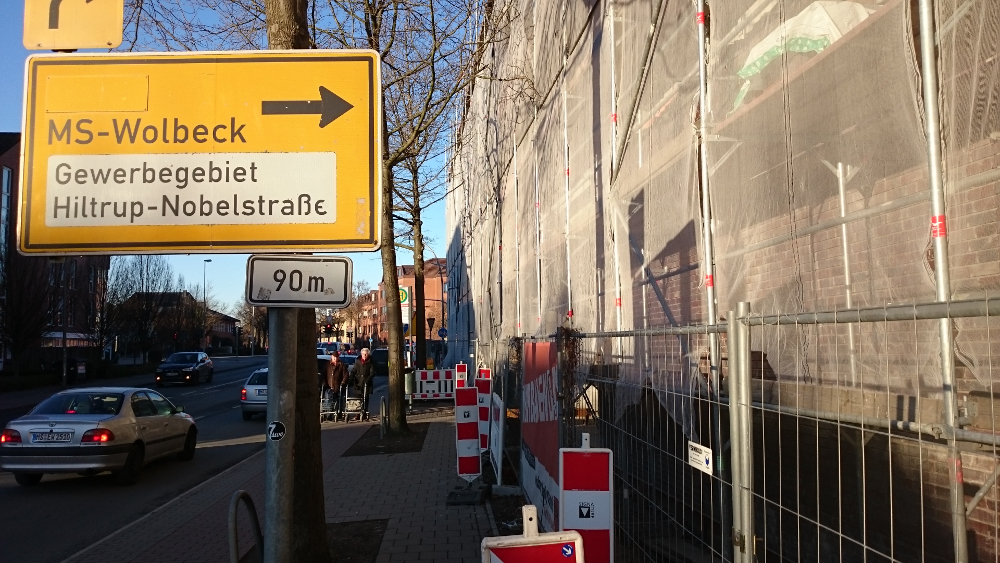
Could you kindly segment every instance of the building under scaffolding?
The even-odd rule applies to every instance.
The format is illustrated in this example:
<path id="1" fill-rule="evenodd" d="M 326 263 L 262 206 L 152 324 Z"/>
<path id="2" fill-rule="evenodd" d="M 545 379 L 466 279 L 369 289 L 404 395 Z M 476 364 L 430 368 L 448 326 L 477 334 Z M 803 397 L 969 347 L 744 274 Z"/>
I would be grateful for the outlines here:
<path id="1" fill-rule="evenodd" d="M 800 560 L 973 561 L 1000 558 L 996 386 L 1000 376 L 1000 324 L 993 320 L 1000 280 L 1000 4 L 994 0 L 716 0 L 502 0 L 480 24 L 504 31 L 488 51 L 489 70 L 469 89 L 454 137 L 448 205 L 449 334 L 453 361 L 471 356 L 498 369 L 509 406 L 518 404 L 518 353 L 524 339 L 548 339 L 558 332 L 566 430 L 596 419 L 595 438 L 616 452 L 616 560 Z M 714 448 L 719 461 L 710 477 L 686 465 L 688 440 Z M 575 445 L 578 431 L 562 432 L 563 445 Z"/>

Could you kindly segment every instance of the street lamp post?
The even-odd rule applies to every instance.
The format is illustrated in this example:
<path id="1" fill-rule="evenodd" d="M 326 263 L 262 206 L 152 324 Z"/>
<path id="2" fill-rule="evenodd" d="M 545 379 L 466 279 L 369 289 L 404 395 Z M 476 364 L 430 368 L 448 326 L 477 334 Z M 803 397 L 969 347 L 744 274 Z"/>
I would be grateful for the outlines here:
<path id="1" fill-rule="evenodd" d="M 207 296 L 207 287 L 206 276 L 207 264 L 212 262 L 212 259 L 203 259 L 203 296 L 204 318 L 204 332 L 203 337 L 206 343 L 208 342 L 208 319 Z"/>

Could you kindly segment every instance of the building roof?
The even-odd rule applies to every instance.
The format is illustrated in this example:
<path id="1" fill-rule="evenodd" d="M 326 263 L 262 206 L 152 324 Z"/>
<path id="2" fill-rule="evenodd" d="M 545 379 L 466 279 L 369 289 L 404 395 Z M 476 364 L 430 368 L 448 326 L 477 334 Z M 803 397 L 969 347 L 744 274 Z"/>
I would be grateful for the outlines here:
<path id="1" fill-rule="evenodd" d="M 21 133 L 15 132 L 0 132 L 0 154 L 5 153 L 13 147 L 19 144 L 21 137 Z"/>

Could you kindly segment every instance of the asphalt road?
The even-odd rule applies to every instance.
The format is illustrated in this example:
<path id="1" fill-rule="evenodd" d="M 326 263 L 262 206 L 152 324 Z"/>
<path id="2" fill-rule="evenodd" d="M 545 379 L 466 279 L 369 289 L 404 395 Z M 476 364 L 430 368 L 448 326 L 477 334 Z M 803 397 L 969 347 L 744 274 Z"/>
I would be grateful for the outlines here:
<path id="1" fill-rule="evenodd" d="M 266 357 L 259 356 L 252 358 L 215 358 L 215 375 L 212 384 L 204 383 L 196 387 L 164 387 L 161 392 L 195 418 L 199 431 L 199 448 L 192 462 L 182 462 L 170 457 L 155 461 L 144 467 L 138 484 L 130 487 L 120 487 L 113 484 L 109 474 L 87 477 L 75 475 L 46 475 L 37 487 L 19 487 L 11 474 L 0 472 L 0 563 L 59 562 L 263 448 L 264 419 L 259 415 L 249 422 L 243 421 L 239 407 L 241 385 L 253 370 L 266 365 Z M 5 410 L 0 416 L 0 427 L 9 420 L 25 413 Z"/>

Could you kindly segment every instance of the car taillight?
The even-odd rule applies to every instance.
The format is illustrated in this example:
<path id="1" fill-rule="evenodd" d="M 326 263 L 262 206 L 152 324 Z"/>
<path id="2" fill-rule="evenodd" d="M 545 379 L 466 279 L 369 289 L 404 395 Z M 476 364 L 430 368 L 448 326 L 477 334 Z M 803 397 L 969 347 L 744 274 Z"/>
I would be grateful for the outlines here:
<path id="1" fill-rule="evenodd" d="M 81 443 L 102 443 L 112 441 L 114 440 L 114 435 L 109 429 L 93 429 L 85 432 L 81 438 Z"/>
<path id="2" fill-rule="evenodd" d="M 243 388 L 241 391 L 241 400 L 243 400 L 245 401 L 247 397 L 247 392 L 246 388 Z"/>
<path id="3" fill-rule="evenodd" d="M 0 435 L 0 443 L 21 443 L 21 437 L 19 432 L 13 429 L 5 429 Z"/>

